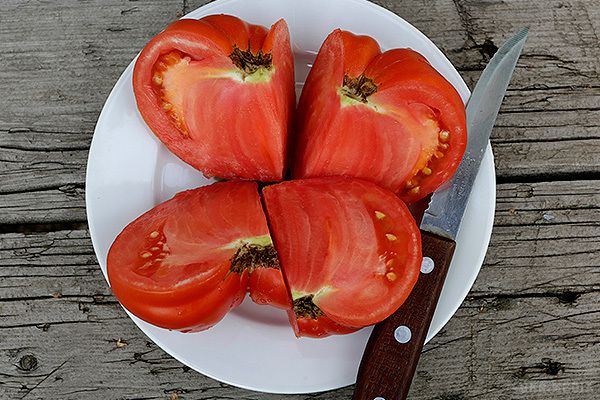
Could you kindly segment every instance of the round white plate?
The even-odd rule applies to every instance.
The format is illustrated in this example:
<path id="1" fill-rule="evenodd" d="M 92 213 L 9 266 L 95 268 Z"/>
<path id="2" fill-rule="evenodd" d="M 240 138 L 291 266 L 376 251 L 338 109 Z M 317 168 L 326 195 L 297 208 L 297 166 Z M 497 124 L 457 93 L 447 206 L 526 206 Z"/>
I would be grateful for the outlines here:
<path id="1" fill-rule="evenodd" d="M 318 339 L 296 339 L 284 313 L 246 300 L 242 306 L 228 314 L 224 320 L 206 332 L 184 334 L 158 328 L 131 316 L 142 331 L 164 350 L 188 366 L 210 377 L 242 388 L 275 393 L 303 393 L 329 390 L 353 384 L 361 356 L 371 329 L 364 329 L 354 334 Z M 210 183 L 202 174 L 182 162 L 165 148 L 148 129 L 138 113 L 132 90 L 132 62 L 119 79 L 107 100 L 97 123 L 89 155 L 86 185 L 87 212 L 91 236 L 101 268 L 106 277 L 106 254 L 116 235 L 131 221 L 144 212 L 182 190 Z M 301 88 L 315 54 L 328 33 L 338 27 L 358 33 L 371 35 L 378 40 L 383 49 L 409 47 L 420 52 L 454 85 L 466 102 L 469 95 L 468 88 L 452 65 L 434 44 L 410 24 L 389 11 L 363 0 L 305 0 L 301 1 L 273 0 L 218 0 L 186 15 L 195 18 L 217 13 L 233 14 L 250 22 L 268 26 L 283 17 L 289 25 L 296 61 L 297 90 Z M 480 269 L 490 239 L 495 203 L 495 178 L 492 152 L 488 146 L 457 240 L 456 252 L 427 339 L 436 334 L 456 311 L 471 287 Z"/>

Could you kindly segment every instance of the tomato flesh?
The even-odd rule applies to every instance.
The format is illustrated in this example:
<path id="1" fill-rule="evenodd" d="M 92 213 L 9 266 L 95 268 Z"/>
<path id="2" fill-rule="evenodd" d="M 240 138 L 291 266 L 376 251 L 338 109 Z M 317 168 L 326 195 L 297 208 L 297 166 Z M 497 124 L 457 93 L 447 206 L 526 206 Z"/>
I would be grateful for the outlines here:
<path id="1" fill-rule="evenodd" d="M 404 302 L 417 280 L 421 261 L 420 233 L 406 206 L 394 194 L 367 181 L 343 178 L 316 178 L 279 183 L 262 190 L 272 234 L 293 303 L 293 315 L 298 321 L 294 326 L 298 335 L 314 332 L 318 335 L 346 332 L 379 322 L 391 314 Z M 319 329 L 319 321 L 321 317 L 326 328 Z M 346 329 L 336 329 L 332 322 Z"/>
<path id="2" fill-rule="evenodd" d="M 194 331 L 206 329 L 218 322 L 232 308 L 240 304 L 244 297 L 253 271 L 268 268 L 273 270 L 273 279 L 279 286 L 279 290 L 285 290 L 257 189 L 257 184 L 253 182 L 223 182 L 177 194 L 174 198 L 158 205 L 128 225 L 115 240 L 109 251 L 107 265 L 109 281 L 116 296 L 125 308 L 140 318 L 160 327 L 185 331 Z M 271 298 L 268 293 L 262 297 L 263 303 L 281 302 L 277 296 Z M 278 272 L 280 281 L 275 280 Z"/>
<path id="3" fill-rule="evenodd" d="M 462 158 L 466 143 L 466 119 L 464 105 L 456 90 L 418 53 L 409 49 L 394 49 L 382 53 L 374 40 L 365 36 L 358 36 L 337 29 L 324 42 L 305 84 L 298 108 L 296 150 L 293 171 L 294 177 L 347 176 L 370 180 L 396 193 L 407 203 L 412 203 L 432 192 L 452 176 Z"/>
<path id="4" fill-rule="evenodd" d="M 286 163 L 287 133 L 295 100 L 293 62 L 287 26 L 282 19 L 270 29 L 250 24 L 232 16 L 216 15 L 197 20 L 184 19 L 175 22 L 146 45 L 135 64 L 133 80 L 134 93 L 140 113 L 151 130 L 170 150 L 184 161 L 208 175 L 229 179 L 250 179 L 262 181 L 274 181 L 282 179 Z"/>
<path id="5" fill-rule="evenodd" d="M 269 267 L 255 268 L 250 275 L 248 283 L 248 289 L 251 299 L 257 304 L 268 305 L 286 310 L 290 309 L 290 302 L 288 294 L 282 275 L 281 269 Z"/>

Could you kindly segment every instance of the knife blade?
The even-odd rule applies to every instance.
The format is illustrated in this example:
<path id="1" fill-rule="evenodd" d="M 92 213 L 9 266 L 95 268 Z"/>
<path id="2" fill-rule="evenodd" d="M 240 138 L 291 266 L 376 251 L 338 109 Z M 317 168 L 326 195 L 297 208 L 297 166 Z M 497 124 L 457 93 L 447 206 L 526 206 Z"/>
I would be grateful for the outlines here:
<path id="1" fill-rule="evenodd" d="M 418 281 L 406 301 L 394 314 L 376 325 L 369 339 L 359 368 L 353 400 L 405 400 L 408 392 L 455 248 L 455 241 L 465 209 L 497 116 L 515 67 L 527 37 L 528 29 L 523 29 L 510 39 L 498 50 L 484 70 L 470 98 L 466 108 L 468 137 L 465 153 L 459 167 L 450 181 L 435 191 L 425 212 L 421 224 L 423 263 Z"/>

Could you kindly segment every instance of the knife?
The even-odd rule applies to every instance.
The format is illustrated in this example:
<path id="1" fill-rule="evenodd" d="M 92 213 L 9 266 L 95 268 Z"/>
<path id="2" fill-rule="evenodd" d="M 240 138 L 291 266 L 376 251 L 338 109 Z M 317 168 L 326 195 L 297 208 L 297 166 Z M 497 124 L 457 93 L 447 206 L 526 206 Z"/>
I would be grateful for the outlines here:
<path id="1" fill-rule="evenodd" d="M 471 96 L 466 109 L 468 138 L 465 154 L 451 181 L 434 192 L 421 223 L 423 261 L 419 278 L 413 290 L 405 302 L 394 314 L 376 325 L 367 343 L 359 369 L 353 400 L 406 400 L 410 386 L 455 248 L 455 241 L 470 193 L 507 88 L 527 37 L 528 29 L 523 29 L 508 41 L 498 50 L 484 70 Z"/>

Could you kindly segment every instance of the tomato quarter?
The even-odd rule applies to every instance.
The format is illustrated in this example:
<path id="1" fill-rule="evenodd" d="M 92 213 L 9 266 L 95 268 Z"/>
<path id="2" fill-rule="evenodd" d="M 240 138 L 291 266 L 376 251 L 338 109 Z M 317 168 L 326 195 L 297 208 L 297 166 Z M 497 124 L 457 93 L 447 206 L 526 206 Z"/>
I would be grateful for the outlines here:
<path id="1" fill-rule="evenodd" d="M 394 49 L 382 53 L 376 41 L 368 36 L 358 36 L 338 29 L 331 33 L 322 46 L 308 77 L 301 96 L 296 120 L 298 133 L 293 171 L 294 177 L 347 176 L 370 180 L 396 193 L 407 203 L 411 203 L 429 194 L 452 176 L 461 161 L 466 143 L 466 121 L 464 104 L 455 89 L 418 53 L 409 49 Z"/>
<path id="2" fill-rule="evenodd" d="M 322 336 L 333 333 L 347 333 L 357 328 L 377 323 L 391 314 L 404 302 L 417 280 L 421 261 L 420 233 L 405 204 L 392 193 L 366 181 L 341 178 L 318 178 L 285 182 L 264 188 L 263 195 L 272 234 L 293 303 L 289 313 L 297 335 Z"/>
<path id="3" fill-rule="evenodd" d="M 287 299 L 281 299 L 281 292 L 285 293 L 285 287 L 260 201 L 256 182 L 223 182 L 181 193 L 150 210 L 128 225 L 115 240 L 110 249 L 107 261 L 108 277 L 113 291 L 124 307 L 143 320 L 164 328 L 192 331 L 207 329 L 222 319 L 229 310 L 242 302 L 250 281 L 260 281 L 249 288 L 262 303 L 287 306 Z M 264 290 L 264 283 L 252 276 L 257 272 L 262 277 L 268 270 L 270 290 Z"/>
<path id="4" fill-rule="evenodd" d="M 293 61 L 287 24 L 281 19 L 268 30 L 261 26 L 249 24 L 233 16 L 214 15 L 197 20 L 185 19 L 174 22 L 145 46 L 136 62 L 133 74 L 133 88 L 139 111 L 146 123 L 167 148 L 187 163 L 210 176 L 267 181 L 276 181 L 282 178 L 286 164 L 287 135 L 295 102 Z"/>

